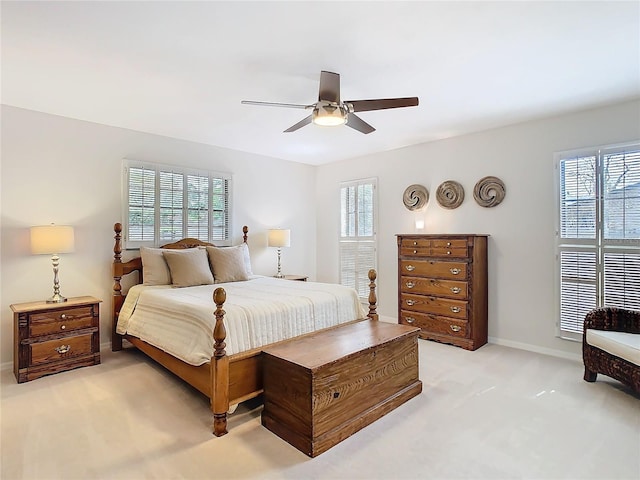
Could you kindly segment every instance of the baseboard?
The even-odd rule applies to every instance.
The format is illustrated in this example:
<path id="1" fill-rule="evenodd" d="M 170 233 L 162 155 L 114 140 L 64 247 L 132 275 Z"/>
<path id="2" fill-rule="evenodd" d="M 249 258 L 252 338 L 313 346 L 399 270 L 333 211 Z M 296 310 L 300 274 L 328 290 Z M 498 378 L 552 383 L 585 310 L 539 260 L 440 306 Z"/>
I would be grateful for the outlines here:
<path id="1" fill-rule="evenodd" d="M 582 362 L 582 356 L 578 353 L 572 353 L 559 350 L 545 348 L 529 344 L 501 339 L 493 337 L 488 338 L 489 343 L 523 350 L 566 359 L 575 361 Z"/>

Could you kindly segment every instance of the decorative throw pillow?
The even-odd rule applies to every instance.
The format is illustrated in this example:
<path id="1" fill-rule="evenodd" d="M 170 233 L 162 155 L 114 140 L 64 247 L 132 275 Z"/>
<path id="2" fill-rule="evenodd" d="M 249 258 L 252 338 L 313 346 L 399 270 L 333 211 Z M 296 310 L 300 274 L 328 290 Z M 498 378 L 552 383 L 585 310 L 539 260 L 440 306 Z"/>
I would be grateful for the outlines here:
<path id="1" fill-rule="evenodd" d="M 143 268 L 143 285 L 171 285 L 171 273 L 163 255 L 163 249 L 146 247 L 140 247 L 140 252 Z"/>
<path id="2" fill-rule="evenodd" d="M 248 280 L 249 276 L 246 269 L 245 262 L 245 248 L 242 245 L 234 247 L 206 247 L 209 258 L 209 262 L 215 278 L 215 283 L 221 283 Z"/>
<path id="3" fill-rule="evenodd" d="M 199 248 L 190 248 L 182 250 L 172 250 L 168 249 L 163 251 L 163 255 L 168 265 L 171 274 L 172 284 L 178 287 L 182 287 L 212 284 L 215 282 L 207 260 L 207 253 L 205 249 Z"/>

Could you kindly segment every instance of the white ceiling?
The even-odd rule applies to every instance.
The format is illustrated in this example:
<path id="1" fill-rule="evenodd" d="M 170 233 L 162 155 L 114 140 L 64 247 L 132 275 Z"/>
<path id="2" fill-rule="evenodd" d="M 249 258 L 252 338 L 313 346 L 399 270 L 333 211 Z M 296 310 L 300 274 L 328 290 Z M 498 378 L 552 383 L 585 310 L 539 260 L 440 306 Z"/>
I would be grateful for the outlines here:
<path id="1" fill-rule="evenodd" d="M 566 2 L 269 2 L 2 2 L 2 103 L 13 106 L 316 165 L 533 119 L 640 97 L 640 2 Z M 378 130 L 366 136 L 350 128 L 308 125 L 293 133 L 281 133 L 308 114 L 304 110 L 240 105 L 241 99 L 304 104 L 316 101 L 321 69 L 340 73 L 343 100 L 419 96 L 420 106 L 362 113 L 358 115 Z"/>

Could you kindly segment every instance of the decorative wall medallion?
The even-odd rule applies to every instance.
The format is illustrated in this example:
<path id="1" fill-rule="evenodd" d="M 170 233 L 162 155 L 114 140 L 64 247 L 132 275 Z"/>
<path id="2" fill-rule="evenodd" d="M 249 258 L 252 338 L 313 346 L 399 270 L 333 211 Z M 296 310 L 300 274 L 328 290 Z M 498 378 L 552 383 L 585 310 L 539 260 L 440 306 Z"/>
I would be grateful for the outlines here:
<path id="1" fill-rule="evenodd" d="M 403 202 L 406 208 L 412 211 L 419 210 L 425 206 L 428 200 L 429 195 L 427 190 L 423 185 L 413 184 L 406 188 L 403 195 Z"/>
<path id="2" fill-rule="evenodd" d="M 487 176 L 477 182 L 474 188 L 474 198 L 479 205 L 483 207 L 494 207 L 500 204 L 503 200 L 505 196 L 505 187 L 503 182 L 499 178 L 492 176 Z"/>
<path id="3" fill-rule="evenodd" d="M 448 209 L 454 209 L 460 206 L 464 199 L 464 190 L 461 184 L 455 181 L 449 180 L 440 184 L 436 192 L 436 199 L 441 206 Z"/>

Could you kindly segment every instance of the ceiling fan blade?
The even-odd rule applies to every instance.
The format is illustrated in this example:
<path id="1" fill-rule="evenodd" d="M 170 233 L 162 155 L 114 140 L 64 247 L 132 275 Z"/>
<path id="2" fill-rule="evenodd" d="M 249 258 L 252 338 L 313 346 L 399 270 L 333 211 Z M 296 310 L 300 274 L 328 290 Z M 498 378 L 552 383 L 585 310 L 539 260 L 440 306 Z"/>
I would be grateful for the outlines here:
<path id="1" fill-rule="evenodd" d="M 378 110 L 383 109 L 399 108 L 404 107 L 417 106 L 419 103 L 418 97 L 409 97 L 405 98 L 379 99 L 364 100 L 346 101 L 344 103 L 351 105 L 354 112 Z"/>
<path id="2" fill-rule="evenodd" d="M 321 71 L 318 101 L 326 101 L 340 103 L 340 75 L 336 73 L 325 71 Z"/>
<path id="3" fill-rule="evenodd" d="M 306 105 L 296 104 L 282 103 L 266 102 L 254 101 L 250 101 L 242 100 L 241 104 L 253 105 L 266 106 L 283 107 L 292 108 L 305 109 L 314 107 L 314 105 Z"/>
<path id="4" fill-rule="evenodd" d="M 295 131 L 306 125 L 311 123 L 312 121 L 312 115 L 309 115 L 309 116 L 305 118 L 299 122 L 285 130 L 284 129 L 284 133 L 287 133 Z"/>
<path id="5" fill-rule="evenodd" d="M 352 113 L 349 112 L 346 125 L 365 134 L 368 134 L 374 131 L 376 129 L 364 121 L 359 117 Z"/>

